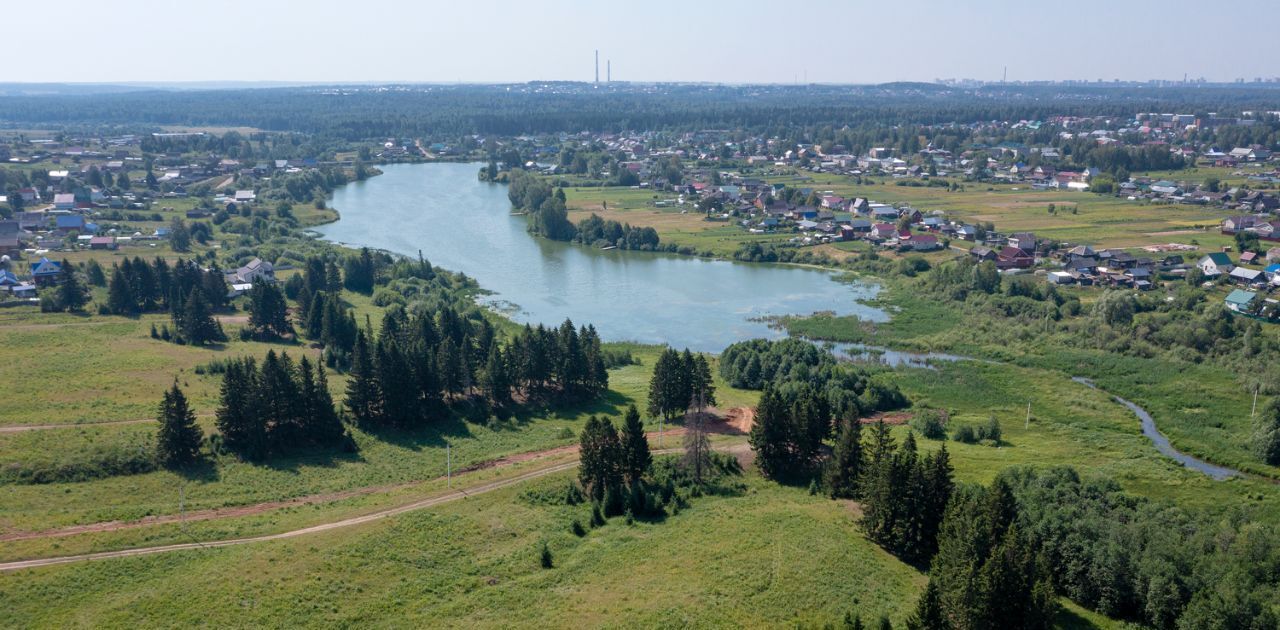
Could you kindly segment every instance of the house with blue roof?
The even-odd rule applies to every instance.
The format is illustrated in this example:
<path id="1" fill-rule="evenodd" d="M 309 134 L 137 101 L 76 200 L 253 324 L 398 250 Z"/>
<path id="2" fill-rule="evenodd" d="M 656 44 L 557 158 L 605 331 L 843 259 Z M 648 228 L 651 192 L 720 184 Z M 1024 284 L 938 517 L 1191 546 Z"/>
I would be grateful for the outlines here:
<path id="1" fill-rule="evenodd" d="M 39 260 L 31 265 L 31 274 L 37 286 L 45 286 L 55 284 L 60 280 L 62 268 L 60 263 L 50 260 L 46 257 L 43 257 Z"/>
<path id="2" fill-rule="evenodd" d="M 86 231 L 86 222 L 84 216 L 75 214 L 70 215 L 62 215 L 56 217 L 55 229 L 69 231 Z"/>

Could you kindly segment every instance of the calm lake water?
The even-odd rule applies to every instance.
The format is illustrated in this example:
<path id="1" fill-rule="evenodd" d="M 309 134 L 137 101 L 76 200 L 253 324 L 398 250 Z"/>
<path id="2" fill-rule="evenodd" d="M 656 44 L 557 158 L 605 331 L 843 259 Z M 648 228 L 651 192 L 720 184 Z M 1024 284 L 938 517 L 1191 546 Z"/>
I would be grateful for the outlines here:
<path id="1" fill-rule="evenodd" d="M 837 282 L 831 273 L 803 268 L 714 261 L 672 255 L 598 249 L 536 238 L 526 232 L 524 216 L 512 216 L 505 186 L 480 183 L 477 178 L 478 164 L 385 165 L 382 175 L 337 189 L 332 202 L 342 215 L 340 221 L 316 229 L 328 240 L 415 256 L 419 250 L 434 265 L 468 274 L 494 294 L 486 300 L 518 321 L 554 325 L 569 317 L 577 324 L 593 323 L 605 340 L 659 343 L 717 353 L 735 341 L 758 337 L 777 338 L 785 334 L 756 319 L 760 317 L 830 311 L 874 321 L 887 321 L 887 313 L 858 301 L 875 296 L 877 286 Z"/>

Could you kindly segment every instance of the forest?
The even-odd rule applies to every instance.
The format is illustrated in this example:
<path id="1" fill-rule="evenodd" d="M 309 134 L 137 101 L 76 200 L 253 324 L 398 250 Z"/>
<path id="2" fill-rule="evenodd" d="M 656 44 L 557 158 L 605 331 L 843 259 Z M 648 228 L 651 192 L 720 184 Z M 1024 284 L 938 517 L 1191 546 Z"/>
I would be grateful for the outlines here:
<path id="1" fill-rule="evenodd" d="M 539 82 L 513 85 L 426 85 L 376 89 L 352 86 L 191 91 L 135 91 L 87 96 L 0 96 L 4 122 L 28 124 L 153 126 L 166 125 L 227 125 L 315 134 L 320 137 L 353 140 L 387 137 L 457 138 L 471 134 L 516 136 L 521 134 L 639 129 L 674 131 L 725 127 L 760 133 L 854 120 L 881 125 L 934 125 L 981 120 L 1042 120 L 1061 115 L 1094 116 L 1127 116 L 1136 111 L 1212 111 L 1226 113 L 1270 107 L 1274 90 L 1266 87 L 1146 88 L 1095 86 L 998 86 L 964 89 L 928 84 L 899 83 L 875 86 L 693 85 L 667 84 L 656 90 L 647 85 L 618 84 L 597 92 L 585 84 Z"/>

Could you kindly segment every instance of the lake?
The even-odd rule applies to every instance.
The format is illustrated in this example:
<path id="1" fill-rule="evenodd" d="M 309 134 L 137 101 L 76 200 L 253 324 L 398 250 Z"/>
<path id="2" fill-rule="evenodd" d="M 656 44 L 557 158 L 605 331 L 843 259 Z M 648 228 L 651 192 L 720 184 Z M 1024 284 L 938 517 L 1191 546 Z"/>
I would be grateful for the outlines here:
<path id="1" fill-rule="evenodd" d="M 594 323 L 604 340 L 663 344 L 717 353 L 733 342 L 753 338 L 780 338 L 786 333 L 771 328 L 760 318 L 828 311 L 875 321 L 887 321 L 887 313 L 859 301 L 874 297 L 879 288 L 873 284 L 840 282 L 830 272 L 793 266 L 736 263 L 665 254 L 600 249 L 538 238 L 527 233 L 525 218 L 512 215 L 505 185 L 481 183 L 476 176 L 481 164 L 437 164 L 384 165 L 382 175 L 341 187 L 335 193 L 331 204 L 341 213 L 341 220 L 315 229 L 329 240 L 352 246 L 364 246 L 414 256 L 420 251 L 432 264 L 473 277 L 492 294 L 483 300 L 521 323 L 556 325 L 568 317 L 578 324 Z"/>

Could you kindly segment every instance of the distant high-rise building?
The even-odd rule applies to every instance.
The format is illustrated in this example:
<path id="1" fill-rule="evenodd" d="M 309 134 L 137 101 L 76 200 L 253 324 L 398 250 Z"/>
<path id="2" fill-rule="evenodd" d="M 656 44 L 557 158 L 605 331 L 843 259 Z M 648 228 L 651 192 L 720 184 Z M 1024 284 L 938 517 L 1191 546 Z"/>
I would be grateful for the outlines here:
<path id="1" fill-rule="evenodd" d="M 599 53 L 598 48 L 595 52 L 595 75 L 594 79 L 595 83 L 599 84 L 599 76 L 598 67 Z"/>
<path id="2" fill-rule="evenodd" d="M 611 82 L 611 60 L 606 60 L 606 82 L 609 83 Z"/>

